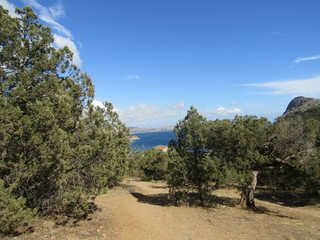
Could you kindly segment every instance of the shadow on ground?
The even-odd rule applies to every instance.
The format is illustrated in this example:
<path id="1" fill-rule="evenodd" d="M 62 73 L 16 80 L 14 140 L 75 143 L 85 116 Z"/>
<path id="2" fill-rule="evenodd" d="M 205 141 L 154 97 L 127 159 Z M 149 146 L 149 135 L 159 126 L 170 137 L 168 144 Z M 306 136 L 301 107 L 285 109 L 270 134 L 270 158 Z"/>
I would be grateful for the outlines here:
<path id="1" fill-rule="evenodd" d="M 152 194 L 146 195 L 136 192 L 131 192 L 131 195 L 135 197 L 138 201 L 139 202 L 155 205 L 162 206 L 169 206 L 170 204 L 169 198 L 169 194 L 166 193 L 162 194 Z"/>
<path id="2" fill-rule="evenodd" d="M 292 219 L 296 219 L 296 218 L 289 216 L 284 215 L 279 213 L 280 212 L 274 211 L 273 211 L 265 207 L 262 206 L 258 206 L 252 209 L 248 209 L 248 210 L 258 214 L 264 214 L 272 216 L 280 217 L 281 218 Z"/>
<path id="3" fill-rule="evenodd" d="M 137 201 L 142 203 L 160 206 L 171 206 L 174 205 L 170 202 L 168 193 L 154 194 L 144 194 L 137 192 L 131 192 L 131 195 L 137 199 Z M 219 196 L 211 195 L 205 205 L 206 208 L 212 208 L 217 206 L 218 204 L 230 207 L 234 207 L 238 206 L 239 202 L 239 198 L 223 197 Z M 253 209 L 246 209 L 249 211 L 253 212 L 257 214 L 264 214 L 281 218 L 288 219 L 296 219 L 292 217 L 284 215 L 276 211 L 274 211 L 263 206 L 258 206 Z M 200 202 L 196 198 L 195 194 L 190 196 L 189 201 L 184 205 L 189 206 L 200 206 Z"/>
<path id="4" fill-rule="evenodd" d="M 171 206 L 174 205 L 170 202 L 168 193 L 154 194 L 150 194 L 146 195 L 141 193 L 135 192 L 131 192 L 131 195 L 136 198 L 138 202 L 155 205 L 162 206 Z M 227 206 L 232 207 L 236 206 L 239 200 L 234 198 L 223 197 L 219 197 L 212 195 L 211 195 L 208 200 L 205 206 L 208 207 L 214 207 L 218 204 Z M 189 201 L 188 201 L 187 205 L 190 206 L 200 206 L 200 202 L 197 199 L 195 195 L 190 195 Z"/>
<path id="5" fill-rule="evenodd" d="M 209 204 L 212 203 L 210 204 L 214 205 L 218 204 L 227 206 L 232 207 L 234 207 L 238 205 L 239 201 L 239 199 L 237 198 L 225 197 L 212 195 L 210 196 L 209 197 Z"/>
<path id="6" fill-rule="evenodd" d="M 283 206 L 296 207 L 300 207 L 304 206 L 315 205 L 320 203 L 320 201 L 319 197 L 314 197 L 307 195 L 302 192 L 292 192 L 265 190 L 260 190 L 255 193 L 255 197 L 260 200 L 278 204 Z"/>
<path id="7" fill-rule="evenodd" d="M 162 186 L 150 185 L 151 188 L 158 189 L 165 189 L 169 187 L 165 186 Z"/>

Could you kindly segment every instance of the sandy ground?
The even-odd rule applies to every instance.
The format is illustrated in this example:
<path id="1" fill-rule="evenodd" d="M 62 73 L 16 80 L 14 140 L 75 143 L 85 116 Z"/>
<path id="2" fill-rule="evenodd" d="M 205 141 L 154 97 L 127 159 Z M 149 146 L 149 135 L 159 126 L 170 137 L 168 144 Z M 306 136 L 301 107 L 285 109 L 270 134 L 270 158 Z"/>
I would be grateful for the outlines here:
<path id="1" fill-rule="evenodd" d="M 37 224 L 33 232 L 24 234 L 13 238 L 19 240 L 43 240 L 47 239 L 62 240 L 90 239 L 121 240 L 171 240 L 240 239 L 291 239 L 320 239 L 320 207 L 313 206 L 295 207 L 290 207 L 261 200 L 257 200 L 256 205 L 263 211 L 254 212 L 243 209 L 232 204 L 238 199 L 239 195 L 235 190 L 221 190 L 214 193 L 220 203 L 215 207 L 210 208 L 190 207 L 179 207 L 169 206 L 167 200 L 168 190 L 163 183 L 147 182 L 128 180 L 123 187 L 111 190 L 107 194 L 99 196 L 96 201 L 99 210 L 90 216 L 88 220 L 74 224 L 70 222 L 65 225 L 57 225 L 52 221 L 42 221 Z"/>

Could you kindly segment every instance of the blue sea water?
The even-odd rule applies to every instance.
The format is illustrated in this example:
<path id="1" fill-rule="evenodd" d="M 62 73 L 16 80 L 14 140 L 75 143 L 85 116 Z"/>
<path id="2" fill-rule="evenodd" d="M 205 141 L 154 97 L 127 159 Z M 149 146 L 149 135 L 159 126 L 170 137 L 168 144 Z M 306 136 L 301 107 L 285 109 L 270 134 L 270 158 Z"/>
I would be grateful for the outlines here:
<path id="1" fill-rule="evenodd" d="M 176 138 L 175 137 L 174 133 L 171 129 L 170 131 L 164 131 L 148 132 L 134 133 L 133 135 L 137 136 L 140 139 L 138 139 L 133 142 L 132 141 L 131 148 L 133 149 L 137 148 L 137 150 L 145 150 L 153 148 L 159 145 L 168 145 L 171 140 Z"/>

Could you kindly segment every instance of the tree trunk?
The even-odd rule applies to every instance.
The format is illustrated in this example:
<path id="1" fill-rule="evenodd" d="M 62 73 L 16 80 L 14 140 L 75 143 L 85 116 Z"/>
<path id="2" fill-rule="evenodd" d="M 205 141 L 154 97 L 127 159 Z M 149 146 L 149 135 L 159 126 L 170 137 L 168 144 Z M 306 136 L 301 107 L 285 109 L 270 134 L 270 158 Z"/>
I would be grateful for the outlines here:
<path id="1" fill-rule="evenodd" d="M 253 171 L 252 174 L 252 180 L 250 184 L 247 187 L 243 188 L 241 195 L 240 205 L 242 205 L 243 206 L 245 204 L 247 208 L 255 208 L 254 196 L 255 190 L 257 183 L 257 176 L 259 172 L 257 171 Z"/>

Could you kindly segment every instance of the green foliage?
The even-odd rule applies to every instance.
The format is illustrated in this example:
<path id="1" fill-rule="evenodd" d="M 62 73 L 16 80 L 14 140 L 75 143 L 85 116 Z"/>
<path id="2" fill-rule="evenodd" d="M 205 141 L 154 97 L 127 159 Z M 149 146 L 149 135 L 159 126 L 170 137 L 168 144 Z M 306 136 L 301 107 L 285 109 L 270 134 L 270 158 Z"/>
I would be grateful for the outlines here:
<path id="1" fill-rule="evenodd" d="M 226 120 L 217 120 L 210 123 L 210 136 L 209 140 L 212 152 L 213 155 L 220 158 L 229 168 L 233 169 L 234 176 L 232 180 L 242 187 L 246 186 L 251 180 L 251 174 L 253 170 L 266 163 L 268 159 L 264 152 L 264 147 L 267 141 L 267 131 L 270 123 L 264 118 L 258 118 L 254 116 L 236 116 L 232 121 Z"/>
<path id="2" fill-rule="evenodd" d="M 128 156 L 128 175 L 131 177 L 140 177 L 142 174 L 140 167 L 141 164 L 140 163 L 142 157 L 144 153 L 144 151 L 140 151 L 136 149 L 132 149 L 134 150 L 131 150 Z"/>
<path id="3" fill-rule="evenodd" d="M 12 194 L 10 187 L 5 187 L 4 181 L 0 179 L 0 235 L 6 233 L 10 233 L 18 226 L 25 222 L 29 222 L 36 214 L 36 209 L 32 210 L 28 208 L 26 208 L 25 204 L 27 200 L 21 197 L 18 198 Z"/>
<path id="4" fill-rule="evenodd" d="M 303 187 L 303 185 L 306 179 L 306 175 L 301 169 L 295 168 L 293 168 L 289 166 L 282 166 L 276 168 L 266 169 L 259 174 L 259 185 L 274 188 L 278 190 L 290 191 Z"/>
<path id="5" fill-rule="evenodd" d="M 203 203 L 207 198 L 213 185 L 219 187 L 229 183 L 242 190 L 242 200 L 250 207 L 254 207 L 254 194 L 258 174 L 263 185 L 291 190 L 303 187 L 308 193 L 319 194 L 320 190 L 320 122 L 315 117 L 303 118 L 298 115 L 294 118 L 278 118 L 276 122 L 272 124 L 265 118 L 258 118 L 254 116 L 237 116 L 232 120 L 222 120 L 208 121 L 199 114 L 193 106 L 184 119 L 178 123 L 175 129 L 177 140 L 172 142 L 169 151 L 170 160 L 168 168 L 168 183 L 170 190 L 170 198 L 177 203 L 188 200 L 190 193 L 197 193 L 198 198 Z"/>
<path id="6" fill-rule="evenodd" d="M 306 193 L 314 195 L 320 195 L 320 157 L 319 148 L 317 157 L 314 157 L 309 160 L 308 164 L 303 165 L 303 169 L 306 175 L 305 180 L 305 189 Z"/>
<path id="7" fill-rule="evenodd" d="M 0 144 L 0 178 L 5 186 L 10 186 L 10 192 L 13 204 L 22 211 L 26 208 L 38 209 L 40 214 L 65 214 L 76 217 L 85 214 L 88 208 L 88 199 L 95 196 L 100 190 L 114 185 L 123 178 L 128 168 L 127 156 L 129 152 L 129 131 L 121 121 L 110 103 L 105 103 L 103 108 L 93 107 L 94 87 L 89 76 L 72 64 L 72 53 L 67 47 L 60 49 L 54 48 L 52 44 L 53 40 L 51 29 L 40 24 L 35 13 L 28 7 L 17 11 L 19 18 L 11 18 L 6 10 L 0 6 Z"/>
<path id="8" fill-rule="evenodd" d="M 307 193 L 316 194 L 320 193 L 320 179 L 319 175 L 320 167 L 319 163 L 320 155 L 320 121 L 313 118 L 303 118 L 297 115 L 296 118 L 278 118 L 276 122 L 272 127 L 270 142 L 268 147 L 269 157 L 273 160 L 279 161 L 289 166 L 287 169 L 287 177 L 279 184 L 286 185 L 290 182 L 293 186 L 304 187 Z M 282 179 L 280 178 L 278 182 Z"/>
<path id="9" fill-rule="evenodd" d="M 201 205 L 205 203 L 211 190 L 211 184 L 216 180 L 218 163 L 217 162 L 218 158 L 212 158 L 209 154 L 206 143 L 206 133 L 207 121 L 204 117 L 200 115 L 194 107 L 191 107 L 184 119 L 177 124 L 174 130 L 177 140 L 171 142 L 169 153 L 170 159 L 168 171 L 168 183 L 170 190 L 170 197 L 174 202 L 178 203 L 184 200 L 191 193 L 197 193 L 197 198 L 201 201 Z"/>
<path id="10" fill-rule="evenodd" d="M 146 181 L 157 180 L 155 181 L 161 180 L 165 180 L 166 178 L 167 171 L 169 158 L 167 153 L 160 150 L 154 149 L 150 149 L 143 151 L 132 151 L 130 161 L 130 172 L 132 176 L 140 177 L 142 180 Z"/>
<path id="11" fill-rule="evenodd" d="M 179 205 L 188 200 L 188 193 L 190 190 L 188 184 L 188 174 L 187 170 L 186 161 L 182 158 L 180 156 L 176 150 L 172 147 L 170 147 L 169 150 L 169 158 L 170 158 L 168 166 L 168 170 L 167 181 L 169 188 L 169 197 L 171 201 L 172 202 L 176 205 Z"/>
<path id="12" fill-rule="evenodd" d="M 164 180 L 166 177 L 168 165 L 168 155 L 167 153 L 160 150 L 154 149 L 151 149 L 143 151 L 143 155 L 140 160 L 140 169 L 142 174 L 141 175 L 142 180 L 150 181 L 151 180 Z"/>

